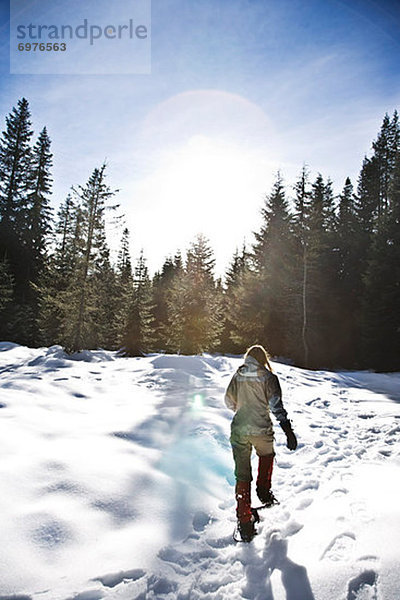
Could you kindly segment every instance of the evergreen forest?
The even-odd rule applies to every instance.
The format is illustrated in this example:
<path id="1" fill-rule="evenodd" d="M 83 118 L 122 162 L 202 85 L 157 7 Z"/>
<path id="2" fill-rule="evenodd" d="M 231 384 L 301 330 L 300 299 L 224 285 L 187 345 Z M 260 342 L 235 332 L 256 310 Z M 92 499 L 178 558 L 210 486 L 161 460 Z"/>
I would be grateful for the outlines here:
<path id="1" fill-rule="evenodd" d="M 286 187 L 280 171 L 261 208 L 262 222 L 251 246 L 238 246 L 223 278 L 216 278 L 213 250 L 208 240 L 200 233 L 186 250 L 166 257 L 161 269 L 150 277 L 143 251 L 133 262 L 130 253 L 130 231 L 121 226 L 119 255 L 112 261 L 107 237 L 106 212 L 115 210 L 118 193 L 107 184 L 107 164 L 96 166 L 83 185 L 75 185 L 56 211 L 52 203 L 52 153 L 50 136 L 45 126 L 35 137 L 28 101 L 23 97 L 6 117 L 0 141 L 0 339 L 34 347 L 60 344 L 69 352 L 98 348 L 117 350 L 131 357 L 151 352 L 194 354 L 205 352 L 238 354 L 254 343 L 263 344 L 273 356 L 307 368 L 400 370 L 400 129 L 398 113 L 384 116 L 381 128 L 361 164 L 358 179 L 353 183 L 348 177 L 337 190 L 330 179 L 319 174 L 312 180 L 307 166 L 301 167 L 294 187 Z"/>

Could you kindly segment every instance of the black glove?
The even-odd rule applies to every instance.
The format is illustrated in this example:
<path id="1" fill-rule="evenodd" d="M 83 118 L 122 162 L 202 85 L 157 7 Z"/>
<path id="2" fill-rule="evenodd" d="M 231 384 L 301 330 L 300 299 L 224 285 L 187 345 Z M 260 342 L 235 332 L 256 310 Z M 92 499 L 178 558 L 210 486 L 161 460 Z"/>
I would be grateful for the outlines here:
<path id="1" fill-rule="evenodd" d="M 287 440 L 287 448 L 291 450 L 295 450 L 297 447 L 297 439 L 293 431 L 291 424 L 289 420 L 288 420 L 280 423 L 280 424 L 282 428 L 285 433 Z"/>

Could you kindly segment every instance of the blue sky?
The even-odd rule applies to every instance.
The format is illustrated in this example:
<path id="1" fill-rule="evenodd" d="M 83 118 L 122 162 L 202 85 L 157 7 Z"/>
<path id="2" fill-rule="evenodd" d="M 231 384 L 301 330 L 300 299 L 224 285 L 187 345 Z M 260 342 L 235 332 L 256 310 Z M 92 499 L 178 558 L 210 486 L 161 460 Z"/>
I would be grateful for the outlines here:
<path id="1" fill-rule="evenodd" d="M 131 231 L 135 256 L 143 246 L 151 271 L 160 267 L 165 255 L 185 248 L 198 230 L 208 235 L 216 252 L 218 272 L 222 272 L 236 246 L 240 247 L 245 237 L 250 243 L 252 231 L 259 225 L 259 209 L 277 169 L 281 169 L 289 189 L 305 161 L 314 177 L 318 172 L 333 179 L 336 190 L 340 192 L 347 174 L 356 182 L 360 164 L 380 126 L 384 114 L 400 107 L 400 3 L 387 0 L 228 0 L 152 0 L 152 71 L 150 75 L 9 75 L 9 3 L 1 2 L 0 112 L 2 119 L 22 95 L 29 100 L 36 133 L 46 124 L 53 142 L 54 162 L 54 207 L 63 199 L 71 186 L 85 182 L 93 168 L 107 159 L 110 186 L 121 189 L 117 196 Z M 87 1 L 88 10 L 97 3 Z"/>

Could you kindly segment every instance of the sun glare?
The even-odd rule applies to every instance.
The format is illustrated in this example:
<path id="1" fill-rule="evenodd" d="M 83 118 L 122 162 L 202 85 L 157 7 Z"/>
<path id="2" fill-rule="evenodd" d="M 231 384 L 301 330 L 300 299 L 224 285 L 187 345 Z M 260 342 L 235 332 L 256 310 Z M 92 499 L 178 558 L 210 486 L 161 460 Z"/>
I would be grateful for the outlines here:
<path id="1" fill-rule="evenodd" d="M 132 193 L 135 201 L 132 205 L 132 229 L 139 245 L 143 246 L 152 266 L 157 261 L 156 268 L 160 268 L 160 250 L 164 254 L 174 254 L 177 249 L 184 251 L 197 233 L 201 232 L 209 238 L 217 259 L 217 269 L 224 270 L 235 248 L 241 246 L 245 237 L 249 237 L 256 226 L 263 196 L 272 182 L 273 173 L 279 166 L 272 156 L 272 126 L 260 108 L 240 96 L 216 91 L 201 91 L 181 94 L 162 103 L 148 115 L 144 122 L 140 145 L 144 153 L 148 152 L 153 160 L 144 177 L 137 181 Z M 141 221 L 139 229 L 135 208 L 136 202 L 141 204 Z M 149 244 L 149 240 L 154 240 L 154 245 Z"/>
<path id="2" fill-rule="evenodd" d="M 195 395 L 193 398 L 192 406 L 193 410 L 198 411 L 202 409 L 204 404 L 202 395 L 200 394 L 195 394 Z"/>

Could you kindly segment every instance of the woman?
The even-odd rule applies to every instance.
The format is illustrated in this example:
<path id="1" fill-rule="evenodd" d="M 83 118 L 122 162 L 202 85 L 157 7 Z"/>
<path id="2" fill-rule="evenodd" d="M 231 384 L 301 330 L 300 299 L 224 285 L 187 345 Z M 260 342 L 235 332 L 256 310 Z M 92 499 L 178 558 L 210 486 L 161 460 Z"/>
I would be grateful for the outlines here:
<path id="1" fill-rule="evenodd" d="M 291 451 L 297 448 L 297 440 L 283 406 L 279 381 L 276 375 L 272 373 L 267 352 L 261 345 L 254 345 L 246 351 L 244 364 L 239 367 L 229 384 L 225 397 L 226 406 L 235 412 L 231 426 L 231 442 L 235 464 L 236 487 L 235 492 L 237 504 L 236 512 L 238 521 L 238 528 L 243 541 L 251 541 L 256 532 L 254 526 L 255 518 L 251 509 L 251 454 L 253 446 L 259 458 L 258 473 L 256 484 L 256 490 L 259 500 L 268 507 L 277 502 L 271 490 L 271 482 L 274 454 L 274 436 L 270 410 L 276 417 L 287 437 L 287 446 Z"/>

